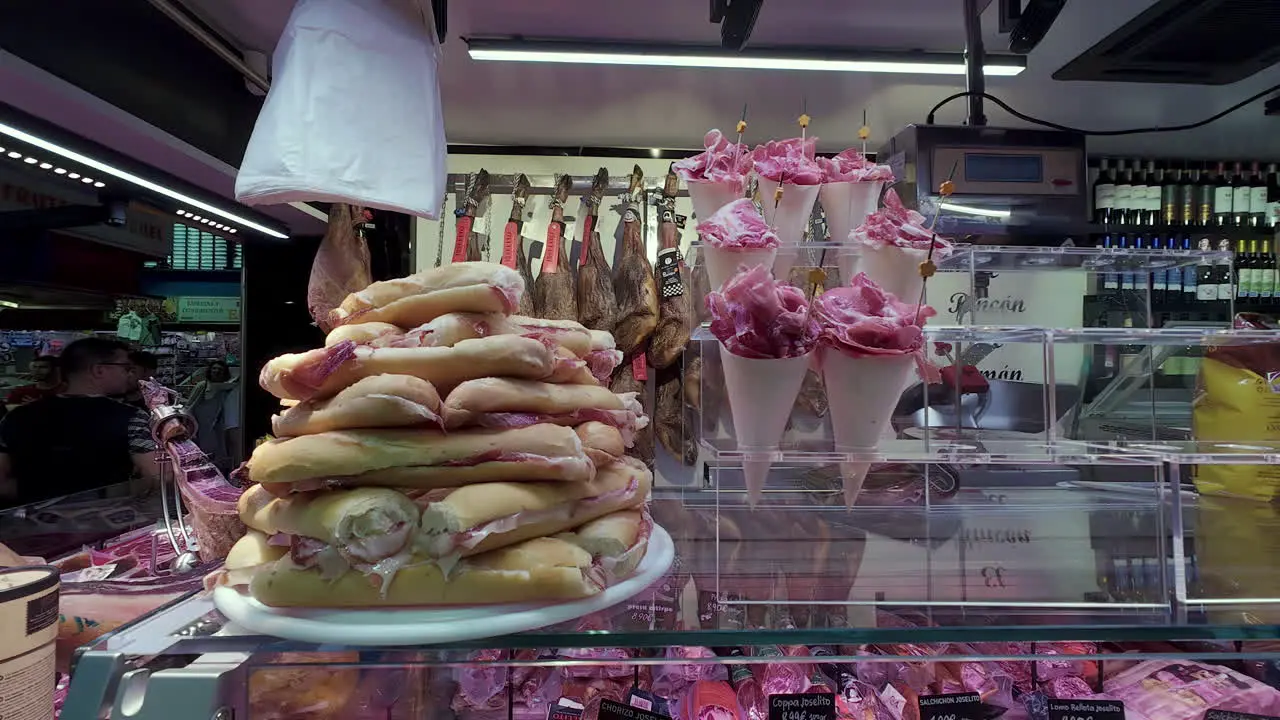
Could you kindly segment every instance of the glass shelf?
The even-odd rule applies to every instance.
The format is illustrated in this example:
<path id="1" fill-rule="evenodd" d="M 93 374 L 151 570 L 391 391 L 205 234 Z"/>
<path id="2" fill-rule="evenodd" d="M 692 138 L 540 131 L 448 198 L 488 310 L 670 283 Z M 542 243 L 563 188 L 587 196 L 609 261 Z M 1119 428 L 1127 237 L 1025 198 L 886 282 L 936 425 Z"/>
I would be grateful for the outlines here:
<path id="1" fill-rule="evenodd" d="M 1174 561 L 1167 535 L 1170 506 L 1123 493 L 1054 485 L 1046 488 L 962 489 L 951 506 L 854 509 L 811 503 L 757 510 L 713 505 L 715 494 L 691 490 L 658 490 L 652 505 L 655 520 L 673 532 L 678 559 L 667 579 L 630 601 L 582 620 L 519 634 L 435 648 L 438 661 L 461 662 L 466 650 L 478 648 L 718 646 L 778 643 L 828 644 L 981 642 L 986 641 L 1280 639 L 1280 599 L 1266 591 L 1280 588 L 1280 509 L 1242 515 L 1238 503 L 1215 500 L 1185 503 L 1191 544 L 1180 571 L 1188 578 L 1189 596 L 1181 600 L 1173 587 Z M 206 595 L 196 593 L 99 640 L 93 650 L 141 655 L 302 650 L 315 647 L 247 634 L 226 625 Z M 1234 544 L 1255 534 L 1267 544 L 1251 548 Z M 893 623 L 885 613 L 916 619 L 915 626 Z M 1258 520 L 1246 530 L 1242 518 Z"/>

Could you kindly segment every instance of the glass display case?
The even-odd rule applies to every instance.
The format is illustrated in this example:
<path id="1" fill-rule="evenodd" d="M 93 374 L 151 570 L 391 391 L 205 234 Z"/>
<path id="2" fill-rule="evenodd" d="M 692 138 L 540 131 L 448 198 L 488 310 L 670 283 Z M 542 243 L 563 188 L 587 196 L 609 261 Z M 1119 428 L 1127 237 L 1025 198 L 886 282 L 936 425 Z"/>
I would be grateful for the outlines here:
<path id="1" fill-rule="evenodd" d="M 1280 594 L 1279 511 L 1271 499 L 1280 461 L 1280 417 L 1272 414 L 1280 389 L 1275 332 L 1212 321 L 1165 322 L 1150 312 L 1155 275 L 1229 265 L 1229 253 L 1073 248 L 958 247 L 925 285 L 924 299 L 939 311 L 925 328 L 927 354 L 944 381 L 927 386 L 914 376 L 894 390 L 891 420 L 866 447 L 840 448 L 832 431 L 831 414 L 866 398 L 831 392 L 813 371 L 787 415 L 777 448 L 739 447 L 718 341 L 704 325 L 694 329 L 686 360 L 685 396 L 696 396 L 690 425 L 703 472 L 691 482 L 656 484 L 650 511 L 676 542 L 676 562 L 661 581 L 626 602 L 579 620 L 507 636 L 424 648 L 335 647 L 248 634 L 225 620 L 203 592 L 185 596 L 80 651 L 63 718 L 546 718 L 818 720 L 828 718 L 1129 718 L 1169 720 L 1280 715 Z M 800 247 L 791 279 L 809 292 L 846 281 L 858 261 L 820 244 Z M 762 497 L 749 503 L 744 468 L 767 462 Z M 1107 307 L 1117 321 L 1086 327 L 1086 312 Z M 850 508 L 846 484 L 851 474 L 865 475 Z"/>

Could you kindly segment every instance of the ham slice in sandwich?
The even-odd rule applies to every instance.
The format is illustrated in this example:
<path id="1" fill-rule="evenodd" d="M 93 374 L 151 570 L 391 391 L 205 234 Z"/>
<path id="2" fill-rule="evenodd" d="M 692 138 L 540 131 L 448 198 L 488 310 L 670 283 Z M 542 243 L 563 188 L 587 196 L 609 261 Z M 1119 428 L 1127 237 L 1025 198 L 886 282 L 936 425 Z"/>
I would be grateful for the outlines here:
<path id="1" fill-rule="evenodd" d="M 469 427 L 506 428 L 519 427 L 542 423 L 575 426 L 591 421 L 601 422 L 616 428 L 621 434 L 625 447 L 633 446 L 635 433 L 647 426 L 649 421 L 635 393 L 618 394 L 598 385 L 571 385 L 503 378 L 483 378 L 466 382 L 455 388 L 443 401 L 441 410 L 446 430 L 452 431 Z"/>
<path id="2" fill-rule="evenodd" d="M 447 433 L 432 430 L 374 429 L 333 431 L 269 441 L 256 447 L 245 468 L 249 481 L 263 484 L 274 495 L 344 486 L 373 486 L 429 489 L 503 480 L 581 482 L 592 480 L 596 469 L 587 452 L 613 454 L 621 443 L 620 437 L 592 431 L 586 441 L 602 443 L 599 447 L 584 448 L 583 438 L 571 428 L 546 423 L 503 430 L 476 429 Z"/>

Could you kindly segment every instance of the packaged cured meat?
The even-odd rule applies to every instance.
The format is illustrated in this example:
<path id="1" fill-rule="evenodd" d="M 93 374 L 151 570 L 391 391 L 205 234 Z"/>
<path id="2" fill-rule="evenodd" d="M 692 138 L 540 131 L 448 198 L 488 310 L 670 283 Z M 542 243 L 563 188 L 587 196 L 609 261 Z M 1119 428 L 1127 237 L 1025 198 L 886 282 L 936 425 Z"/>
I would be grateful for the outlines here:
<path id="1" fill-rule="evenodd" d="M 769 142 L 752 150 L 753 167 L 759 179 L 763 217 L 779 236 L 780 243 L 773 269 L 776 276 L 784 280 L 788 278 L 797 256 L 796 246 L 801 242 L 809 222 L 822 180 L 822 169 L 814 160 L 817 138 L 810 137 Z"/>
<path id="2" fill-rule="evenodd" d="M 1163 720 L 1193 720 L 1203 717 L 1206 710 L 1213 709 L 1268 715 L 1280 714 L 1280 691 L 1222 666 L 1212 666 L 1188 660 L 1151 660 L 1140 664 L 1104 681 L 1104 694 L 1124 702 L 1127 710 L 1131 708 L 1152 718 Z"/>
<path id="3" fill-rule="evenodd" d="M 712 129 L 704 137 L 704 152 L 676 162 L 673 167 L 676 173 L 688 186 L 696 218 L 702 220 L 708 218 L 723 206 L 743 196 L 746 178 L 751 169 L 751 154 L 744 144 L 730 142 L 718 129 Z"/>
<path id="4" fill-rule="evenodd" d="M 649 363 L 657 370 L 664 370 L 680 360 L 689 341 L 693 322 L 689 273 L 680 253 L 680 232 L 683 220 L 676 218 L 675 206 L 678 189 L 678 178 L 673 170 L 668 171 L 660 205 L 659 234 L 659 248 L 657 257 L 656 284 L 660 299 L 658 321 L 652 333 L 648 348 Z"/>
<path id="5" fill-rule="evenodd" d="M 623 218 L 623 243 L 620 257 L 615 264 L 613 282 L 619 308 L 619 317 L 614 333 L 618 348 L 627 356 L 634 355 L 649 338 L 658 323 L 659 298 L 652 268 L 648 260 L 642 234 L 644 191 L 642 170 L 636 165 L 631 176 L 627 204 Z"/>
<path id="6" fill-rule="evenodd" d="M 911 370 L 920 362 L 924 339 L 920 324 L 935 313 L 932 308 L 903 302 L 880 288 L 863 273 L 859 273 L 849 286 L 830 289 L 813 302 L 812 311 L 821 328 L 818 352 L 818 361 L 829 398 L 839 398 L 830 407 L 836 449 L 842 453 L 874 453 Z M 871 462 L 842 462 L 846 505 L 852 506 L 858 495 Z"/>
<path id="7" fill-rule="evenodd" d="M 327 229 L 313 261 L 308 286 L 307 298 L 308 310 L 321 329 L 327 331 L 332 327 L 330 314 L 349 294 L 363 289 L 371 283 L 370 253 L 366 242 L 357 229 L 366 219 L 364 209 L 339 202 L 330 207 Z"/>
<path id="8" fill-rule="evenodd" d="M 724 372 L 738 450 L 744 454 L 743 468 L 750 502 L 754 505 L 760 499 L 771 463 L 768 455 L 777 450 L 810 361 L 810 355 L 818 336 L 818 325 L 810 316 L 808 303 L 799 289 L 776 283 L 764 266 L 756 266 L 731 278 L 719 292 L 713 292 L 705 298 L 711 315 L 711 331 L 721 342 L 720 362 Z"/>
<path id="9" fill-rule="evenodd" d="M 885 192 L 882 208 L 869 216 L 850 234 L 850 243 L 855 245 L 858 256 L 858 268 L 884 290 L 905 301 L 915 302 L 921 297 L 924 281 L 918 266 L 928 258 L 931 245 L 935 261 L 951 254 L 952 246 L 949 241 L 936 235 L 925 226 L 925 218 L 919 213 L 904 207 L 896 191 L 891 188 Z"/>
<path id="10" fill-rule="evenodd" d="M 348 717 L 347 706 L 356 690 L 361 671 L 353 667 L 345 667 L 359 662 L 359 652 L 279 653 L 255 659 L 257 666 L 250 670 L 248 680 L 249 711 L 253 718 L 325 720 Z"/>
<path id="11" fill-rule="evenodd" d="M 589 329 L 612 332 L 618 318 L 618 304 L 613 285 L 611 269 L 605 257 L 596 226 L 599 207 L 609 182 L 608 170 L 602 167 L 595 177 L 590 195 L 585 200 L 587 211 L 582 223 L 582 248 L 580 252 L 580 266 L 577 271 L 577 305 L 579 322 Z"/>
<path id="12" fill-rule="evenodd" d="M 704 244 L 703 251 L 710 287 L 717 291 L 743 267 L 747 269 L 757 266 L 772 270 L 779 240 L 749 199 L 740 199 L 722 207 L 713 215 L 699 223 L 697 230 Z"/>
<path id="13" fill-rule="evenodd" d="M 541 318 L 564 320 L 576 320 L 578 316 L 573 270 L 568 264 L 568 250 L 565 239 L 564 204 L 567 200 L 573 179 L 565 174 L 558 181 L 551 200 L 552 216 L 548 226 L 546 243 L 543 254 L 541 268 L 532 290 L 534 305 L 534 315 Z"/>

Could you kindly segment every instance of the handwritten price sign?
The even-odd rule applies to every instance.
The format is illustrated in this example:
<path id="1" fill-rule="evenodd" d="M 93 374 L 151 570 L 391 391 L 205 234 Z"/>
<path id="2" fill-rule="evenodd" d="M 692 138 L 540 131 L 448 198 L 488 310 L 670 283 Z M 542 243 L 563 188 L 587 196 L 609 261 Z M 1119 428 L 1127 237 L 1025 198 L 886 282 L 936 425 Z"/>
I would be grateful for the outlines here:
<path id="1" fill-rule="evenodd" d="M 834 720 L 836 714 L 834 695 L 830 694 L 777 694 L 769 696 L 768 720 Z"/>
<path id="2" fill-rule="evenodd" d="M 1125 720 L 1123 702 L 1110 700 L 1058 700 L 1050 699 L 1048 703 L 1048 716 L 1050 720 Z"/>

